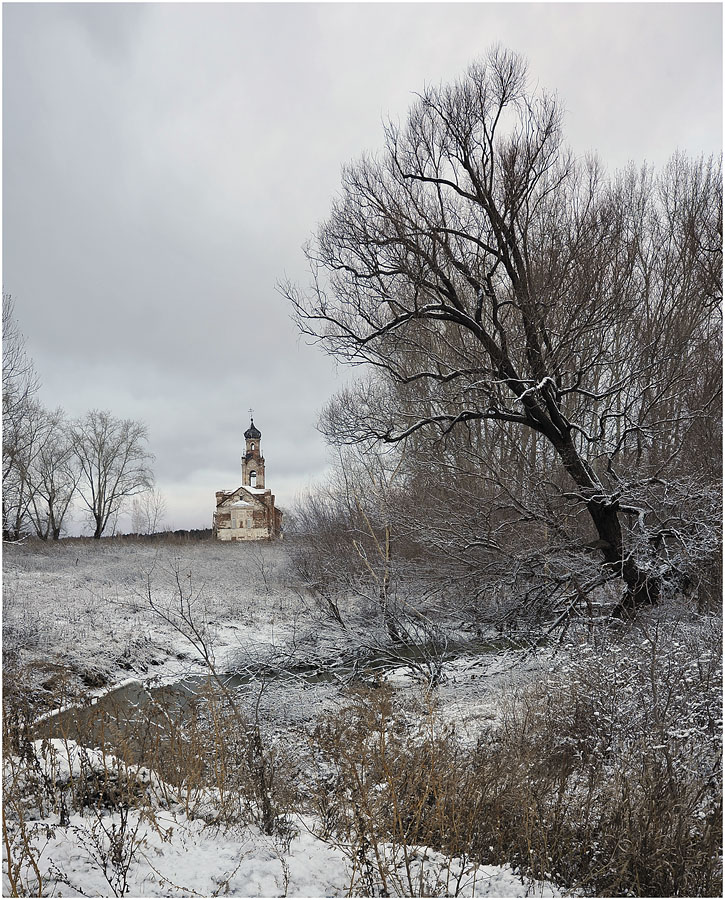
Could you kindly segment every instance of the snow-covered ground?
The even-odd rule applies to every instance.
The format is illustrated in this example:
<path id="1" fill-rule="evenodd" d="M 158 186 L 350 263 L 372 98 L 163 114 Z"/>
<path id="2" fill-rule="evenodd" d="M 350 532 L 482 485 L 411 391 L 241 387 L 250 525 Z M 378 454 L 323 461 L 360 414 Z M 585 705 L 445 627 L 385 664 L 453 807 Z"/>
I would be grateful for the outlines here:
<path id="1" fill-rule="evenodd" d="M 208 826 L 201 818 L 190 819 L 178 803 L 162 808 L 131 809 L 124 821 L 121 813 L 97 810 L 70 815 L 62 825 L 58 813 L 45 815 L 30 826 L 36 833 L 38 871 L 42 873 L 43 894 L 56 896 L 209 897 L 222 895 L 237 897 L 275 897 L 282 896 L 331 897 L 360 895 L 360 882 L 351 848 L 318 839 L 315 819 L 297 815 L 291 823 L 291 838 L 281 841 L 267 837 L 254 825 L 225 830 Z M 551 897 L 562 896 L 552 884 L 525 882 L 507 866 L 476 866 L 459 859 L 449 859 L 429 848 L 380 845 L 379 852 L 386 860 L 386 885 L 390 895 L 409 896 L 411 881 L 421 896 L 506 897 L 536 896 Z M 89 754 L 70 742 L 55 741 L 33 745 L 42 770 L 58 783 L 67 783 L 71 773 L 77 778 L 82 777 L 81 754 L 89 761 Z M 90 753 L 90 766 L 101 772 L 115 769 L 119 763 L 111 756 Z M 162 786 L 145 771 L 132 773 L 146 786 L 149 797 Z M 18 869 L 18 882 L 33 888 L 34 871 L 28 866 Z M 4 889 L 10 886 L 5 873 Z"/>
<path id="2" fill-rule="evenodd" d="M 176 608 L 181 596 L 210 639 L 219 670 L 263 658 L 286 644 L 313 622 L 303 598 L 284 584 L 285 555 L 281 548 L 268 545 L 232 545 L 215 542 L 157 543 L 103 540 L 5 546 L 3 557 L 3 622 L 6 652 L 18 652 L 21 663 L 32 663 L 37 669 L 34 685 L 42 689 L 44 681 L 53 693 L 59 666 L 77 689 L 103 690 L 128 678 L 171 680 L 207 670 L 199 652 L 180 632 L 151 610 L 150 598 L 162 609 Z"/>
<path id="3" fill-rule="evenodd" d="M 181 813 L 160 812 L 153 827 L 143 822 L 135 837 L 139 848 L 127 877 L 127 896 L 202 897 L 222 896 L 241 897 L 341 897 L 361 894 L 354 885 L 349 854 L 314 837 L 311 820 L 299 817 L 297 831 L 288 848 L 281 848 L 253 827 L 241 833 L 211 830 L 200 820 L 190 821 Z M 413 861 L 412 880 L 426 891 L 421 896 L 448 896 L 475 897 L 559 897 L 557 889 L 547 882 L 525 883 L 507 866 L 460 866 L 426 847 L 409 851 Z M 51 866 L 68 875 L 67 882 L 50 878 L 45 887 L 60 896 L 113 896 L 96 854 L 84 846 L 83 838 L 99 830 L 98 822 L 75 814 L 64 830 L 47 821 L 48 835 L 40 859 L 41 867 Z M 397 865 L 397 876 L 390 880 L 391 896 L 408 896 L 402 858 Z M 105 828 L 118 827 L 119 814 L 108 815 Z M 129 828 L 134 831 L 139 813 L 133 812 Z"/>
<path id="4" fill-rule="evenodd" d="M 262 665 L 326 665 L 354 652 L 355 635 L 341 633 L 292 577 L 283 544 L 229 544 L 215 541 L 167 543 L 120 541 L 68 541 L 54 543 L 33 542 L 6 546 L 3 557 L 3 632 L 5 653 L 15 656 L 40 709 L 52 709 L 61 682 L 68 701 L 100 695 L 133 678 L 149 686 L 174 682 L 209 671 L 201 651 L 178 616 L 180 602 L 203 634 L 218 673 L 239 672 Z M 482 668 L 479 659 L 463 656 L 446 665 L 445 678 L 436 695 L 442 714 L 471 724 L 496 715 L 495 690 L 527 675 L 517 665 L 514 673 L 506 657 Z M 390 684 L 410 685 L 410 673 L 404 666 L 385 675 Z M 307 709 L 315 696 L 326 697 L 330 690 L 325 685 L 305 683 Z M 291 708 L 288 686 L 277 691 L 277 702 Z"/>
<path id="5" fill-rule="evenodd" d="M 4 555 L 3 629 L 5 653 L 39 713 L 90 695 L 100 696 L 131 680 L 144 689 L 207 672 L 206 654 L 219 672 L 237 672 L 253 666 L 330 661 L 350 650 L 345 638 L 325 627 L 320 610 L 292 579 L 283 545 L 230 545 L 212 541 L 162 544 L 117 540 L 7 546 Z M 323 833 L 312 816 L 295 815 L 285 841 L 268 839 L 255 825 L 223 829 L 188 815 L 181 804 L 158 804 L 150 794 L 147 806 L 128 810 L 88 808 L 62 820 L 57 811 L 40 810 L 22 826 L 11 824 L 11 861 L 19 864 L 15 878 L 32 887 L 41 876 L 44 894 L 109 896 L 123 889 L 129 896 L 340 896 L 365 893 L 354 851 L 314 836 Z M 559 896 L 552 884 L 525 882 L 505 866 L 468 867 L 464 861 L 449 860 L 429 848 L 406 848 L 407 861 L 400 857 L 401 847 L 378 847 L 390 874 L 389 893 L 473 896 Z M 434 699 L 442 722 L 454 723 L 461 739 L 474 743 L 481 726 L 497 715 L 497 690 L 512 677 L 506 661 L 498 663 L 498 673 L 464 657 L 450 664 Z M 316 716 L 339 703 L 339 686 L 333 681 L 301 681 L 272 681 L 265 693 L 262 714 L 271 739 L 289 740 Z M 71 742 L 35 743 L 38 766 L 47 766 L 51 750 L 59 783 L 73 771 L 73 752 L 82 752 Z M 121 886 L 119 865 L 107 863 L 121 831 L 130 857 Z M 387 681 L 402 691 L 416 689 L 409 672 L 402 668 L 387 674 Z M 11 891 L 5 845 L 4 888 Z M 93 764 L 108 767 L 108 759 L 97 755 Z"/>

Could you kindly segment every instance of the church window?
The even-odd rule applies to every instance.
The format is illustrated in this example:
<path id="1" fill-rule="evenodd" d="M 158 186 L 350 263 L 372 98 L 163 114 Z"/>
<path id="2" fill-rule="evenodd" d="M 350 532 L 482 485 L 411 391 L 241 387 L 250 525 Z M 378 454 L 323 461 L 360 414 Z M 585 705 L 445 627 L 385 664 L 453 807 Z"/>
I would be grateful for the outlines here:
<path id="1" fill-rule="evenodd" d="M 257 474 L 256 471 L 252 471 L 251 473 L 250 471 L 250 486 L 252 487 L 256 487 Z"/>
<path id="2" fill-rule="evenodd" d="M 254 451 L 255 449 L 255 444 L 253 441 L 251 444 L 251 450 Z"/>

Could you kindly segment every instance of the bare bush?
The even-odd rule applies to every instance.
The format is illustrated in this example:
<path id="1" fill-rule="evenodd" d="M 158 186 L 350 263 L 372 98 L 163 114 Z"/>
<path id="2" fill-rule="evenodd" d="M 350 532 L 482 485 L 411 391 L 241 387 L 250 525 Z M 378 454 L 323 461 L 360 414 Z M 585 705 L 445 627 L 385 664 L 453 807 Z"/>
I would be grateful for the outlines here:
<path id="1" fill-rule="evenodd" d="M 310 802 L 321 820 L 326 838 L 347 847 L 358 862 L 355 887 L 377 895 L 393 891 L 417 895 L 421 887 L 411 878 L 411 847 L 425 844 L 464 864 L 455 870 L 464 873 L 467 864 L 511 862 L 533 877 L 601 896 L 720 896 L 722 884 L 721 675 L 721 638 L 719 627 L 709 620 L 672 631 L 670 623 L 651 620 L 622 639 L 606 637 L 606 647 L 577 641 L 561 656 L 552 657 L 550 676 L 513 695 L 505 708 L 502 724 L 482 735 L 475 749 L 460 743 L 423 705 L 416 726 L 395 707 L 389 688 L 354 694 L 346 707 L 317 726 L 313 746 L 321 775 Z M 461 885 L 448 883 L 447 891 L 454 894 Z"/>
<path id="2" fill-rule="evenodd" d="M 173 586 L 170 593 L 154 592 L 151 572 L 147 577 L 147 600 L 149 608 L 157 617 L 189 642 L 200 656 L 208 670 L 210 682 L 218 699 L 206 707 L 213 739 L 208 756 L 214 760 L 214 778 L 221 798 L 231 796 L 234 802 L 240 802 L 248 814 L 253 811 L 253 820 L 270 836 L 287 836 L 288 828 L 283 806 L 279 804 L 275 784 L 275 753 L 265 746 L 258 714 L 260 694 L 254 709 L 245 714 L 240 701 L 229 687 L 225 675 L 218 670 L 214 650 L 214 635 L 204 603 L 204 586 L 195 585 L 192 571 L 182 572 L 177 561 L 172 568 Z M 233 780 L 227 785 L 227 772 Z M 263 681 L 259 692 L 265 688 Z"/>

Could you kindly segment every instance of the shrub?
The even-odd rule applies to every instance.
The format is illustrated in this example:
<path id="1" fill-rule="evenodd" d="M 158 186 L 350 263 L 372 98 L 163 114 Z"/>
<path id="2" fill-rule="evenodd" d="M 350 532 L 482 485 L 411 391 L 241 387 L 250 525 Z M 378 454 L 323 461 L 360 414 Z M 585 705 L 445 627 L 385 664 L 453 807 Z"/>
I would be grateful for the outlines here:
<path id="1" fill-rule="evenodd" d="M 369 890 L 417 892 L 409 863 L 412 846 L 424 844 L 465 863 L 514 863 L 527 875 L 600 896 L 722 896 L 721 677 L 721 633 L 719 624 L 705 619 L 701 625 L 682 625 L 652 620 L 621 636 L 603 635 L 595 644 L 575 641 L 552 659 L 549 674 L 507 699 L 501 724 L 484 731 L 475 749 L 459 743 L 452 728 L 443 728 L 430 707 L 415 726 L 396 709 L 389 687 L 354 692 L 343 709 L 318 724 L 312 747 L 317 761 L 317 784 L 308 802 L 322 821 L 323 835 L 349 846 L 358 866 L 359 886 Z M 398 849 L 402 867 L 389 866 L 389 846 Z"/>

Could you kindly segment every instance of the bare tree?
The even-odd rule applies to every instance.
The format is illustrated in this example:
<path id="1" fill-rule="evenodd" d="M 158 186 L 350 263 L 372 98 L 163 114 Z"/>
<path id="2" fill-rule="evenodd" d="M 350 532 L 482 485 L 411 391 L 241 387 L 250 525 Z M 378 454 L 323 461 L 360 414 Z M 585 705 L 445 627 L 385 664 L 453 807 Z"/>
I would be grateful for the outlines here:
<path id="1" fill-rule="evenodd" d="M 38 536 L 43 540 L 60 538 L 64 521 L 73 501 L 80 476 L 80 470 L 69 428 L 62 409 L 43 413 L 43 437 L 38 450 L 28 468 L 28 481 L 31 487 L 31 503 L 29 515 Z"/>
<path id="2" fill-rule="evenodd" d="M 4 293 L 2 311 L 3 371 L 3 416 L 13 418 L 21 414 L 27 404 L 39 389 L 40 383 L 31 358 L 27 354 L 24 336 L 20 330 L 14 315 L 14 302 L 10 294 Z"/>
<path id="3" fill-rule="evenodd" d="M 295 573 L 319 604 L 331 627 L 328 637 L 336 632 L 342 648 L 386 664 L 406 666 L 432 683 L 440 677 L 443 659 L 449 646 L 449 627 L 458 628 L 461 622 L 457 606 L 450 603 L 451 590 L 432 574 L 430 552 L 409 539 L 404 460 L 399 448 L 361 452 L 355 447 L 341 449 L 327 481 L 298 498 L 289 523 L 290 542 L 289 551 Z"/>
<path id="4" fill-rule="evenodd" d="M 93 537 L 99 540 L 111 518 L 116 515 L 127 498 L 152 488 L 153 476 L 150 466 L 153 457 L 146 448 L 147 434 L 146 426 L 139 422 L 114 418 L 108 411 L 94 410 L 73 424 L 71 431 L 73 451 L 81 470 L 78 492 L 88 510 L 94 528 Z"/>
<path id="5" fill-rule="evenodd" d="M 392 501 L 400 468 L 400 454 L 394 460 L 375 453 L 357 454 L 340 451 L 329 482 L 299 498 L 290 527 L 296 539 L 291 548 L 296 567 L 313 593 L 323 600 L 336 620 L 343 625 L 337 602 L 337 594 L 355 595 L 380 613 L 390 638 L 397 639 L 391 608 L 394 589 Z"/>
<path id="6" fill-rule="evenodd" d="M 5 539 L 18 539 L 26 528 L 28 510 L 31 500 L 31 494 L 26 478 L 27 466 L 37 444 L 37 429 L 34 419 L 40 407 L 35 399 L 40 383 L 32 361 L 26 351 L 24 335 L 20 332 L 14 313 L 14 302 L 9 294 L 3 294 L 2 319 L 3 369 L 2 373 L 3 391 L 3 535 Z"/>
<path id="7" fill-rule="evenodd" d="M 31 513 L 35 490 L 31 475 L 31 470 L 47 436 L 46 424 L 42 405 L 32 396 L 23 407 L 22 415 L 9 418 L 3 428 L 3 435 L 6 452 L 3 485 L 4 536 L 6 540 L 18 540 L 28 533 L 32 525 Z"/>
<path id="8" fill-rule="evenodd" d="M 632 168 L 610 180 L 595 161 L 577 162 L 562 144 L 561 110 L 554 96 L 528 90 L 526 63 L 514 53 L 495 48 L 454 85 L 426 88 L 403 126 L 387 125 L 385 153 L 345 168 L 341 196 L 307 252 L 314 280 L 308 292 L 284 284 L 300 328 L 346 364 L 371 366 L 383 376 L 352 389 L 332 403 L 327 418 L 337 442 L 398 442 L 447 434 L 481 422 L 496 425 L 530 448 L 542 481 L 555 463 L 562 477 L 554 486 L 571 510 L 585 512 L 595 531 L 594 545 L 606 576 L 624 581 L 624 595 L 615 612 L 619 616 L 660 598 L 664 569 L 649 517 L 648 494 L 705 423 L 718 420 L 721 386 L 716 363 L 720 356 L 721 246 L 722 191 L 719 161 L 674 158 L 662 174 Z"/>
<path id="9" fill-rule="evenodd" d="M 132 531 L 136 534 L 151 535 L 163 529 L 163 522 L 167 512 L 165 499 L 158 489 L 152 489 L 139 494 L 133 499 L 132 510 Z"/>

